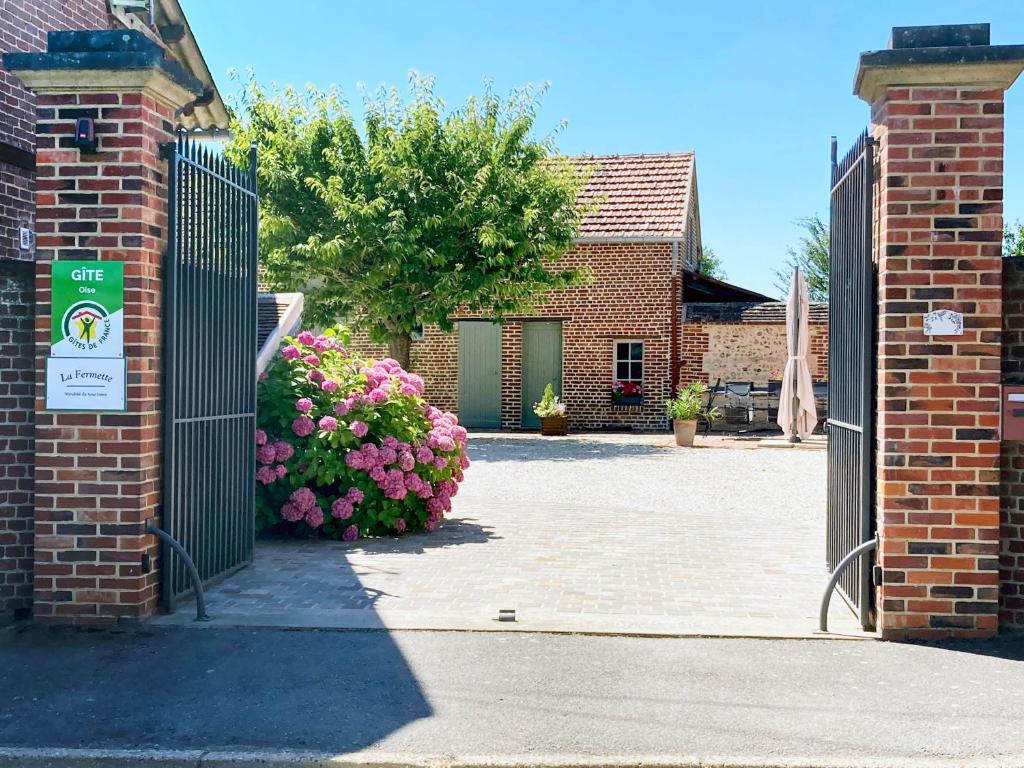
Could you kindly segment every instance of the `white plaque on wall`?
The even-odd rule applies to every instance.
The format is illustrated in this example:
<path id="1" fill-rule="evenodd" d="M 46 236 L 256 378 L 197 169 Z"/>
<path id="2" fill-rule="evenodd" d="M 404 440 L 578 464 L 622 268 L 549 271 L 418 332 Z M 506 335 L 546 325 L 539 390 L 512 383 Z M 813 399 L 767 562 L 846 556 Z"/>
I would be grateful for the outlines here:
<path id="1" fill-rule="evenodd" d="M 940 309 L 924 315 L 924 334 L 935 336 L 963 336 L 963 314 L 952 310 Z"/>

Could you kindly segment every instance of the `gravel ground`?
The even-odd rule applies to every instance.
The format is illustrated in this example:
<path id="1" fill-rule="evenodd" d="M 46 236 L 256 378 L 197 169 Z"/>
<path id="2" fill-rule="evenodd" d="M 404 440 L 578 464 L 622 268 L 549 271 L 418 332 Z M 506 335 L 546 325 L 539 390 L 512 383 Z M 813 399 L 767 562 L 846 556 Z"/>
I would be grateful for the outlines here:
<path id="1" fill-rule="evenodd" d="M 264 541 L 257 546 L 256 562 L 209 593 L 210 612 L 220 620 L 238 624 L 298 626 L 497 629 L 744 635 L 799 635 L 813 633 L 826 571 L 824 563 L 826 454 L 822 451 L 720 447 L 693 449 L 667 448 L 664 436 L 602 435 L 560 438 L 530 436 L 474 435 L 470 442 L 471 466 L 450 518 L 436 534 L 347 544 L 323 541 Z M 832 625 L 844 631 L 856 631 L 851 613 L 835 599 Z M 495 618 L 500 608 L 515 608 L 518 622 L 498 627 Z M 187 610 L 164 622 L 187 622 Z"/>

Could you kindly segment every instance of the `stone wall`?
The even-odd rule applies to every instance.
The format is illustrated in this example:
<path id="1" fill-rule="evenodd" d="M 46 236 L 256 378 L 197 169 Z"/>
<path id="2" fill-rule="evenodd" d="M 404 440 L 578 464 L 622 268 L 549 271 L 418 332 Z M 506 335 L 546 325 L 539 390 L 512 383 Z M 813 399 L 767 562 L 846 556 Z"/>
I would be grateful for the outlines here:
<path id="1" fill-rule="evenodd" d="M 749 381 L 763 387 L 770 380 L 780 378 L 788 357 L 784 306 L 777 302 L 734 304 L 692 304 L 685 307 L 681 333 L 681 353 L 680 382 L 701 381 L 713 385 L 717 380 L 742 382 Z M 817 303 L 812 314 L 808 362 L 814 381 L 826 381 L 828 377 L 828 340 L 827 305 Z"/>
<path id="2" fill-rule="evenodd" d="M 1003 440 L 1001 456 L 1001 541 L 999 561 L 1001 581 L 1000 604 L 1000 624 L 1004 627 L 1024 629 L 1024 441 Z M 1003 350 L 1002 368 L 1004 384 L 1024 386 L 1024 258 L 1004 259 L 1003 266 Z"/>

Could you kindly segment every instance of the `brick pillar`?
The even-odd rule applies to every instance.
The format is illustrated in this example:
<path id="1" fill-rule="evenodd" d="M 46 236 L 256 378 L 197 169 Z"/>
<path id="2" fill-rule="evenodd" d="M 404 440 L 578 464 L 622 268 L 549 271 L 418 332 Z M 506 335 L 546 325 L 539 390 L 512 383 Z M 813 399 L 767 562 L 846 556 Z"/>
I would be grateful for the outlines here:
<path id="1" fill-rule="evenodd" d="M 49 39 L 49 54 L 7 54 L 4 64 L 37 94 L 37 310 L 35 326 L 37 352 L 35 562 L 34 620 L 44 623 L 99 625 L 146 617 L 155 610 L 158 593 L 157 544 L 145 531 L 146 522 L 158 516 L 160 497 L 160 340 L 161 266 L 167 227 L 166 161 L 160 158 L 159 145 L 172 140 L 175 112 L 201 92 L 201 86 L 176 65 L 166 61 L 161 50 L 135 31 L 109 33 L 66 33 Z M 43 365 L 50 343 L 50 261 L 61 259 L 114 260 L 124 262 L 124 353 L 128 363 L 127 413 L 45 412 Z M 94 117 L 99 144 L 96 153 L 86 153 L 72 146 L 73 122 L 79 117 Z M 139 68 L 141 58 L 148 58 L 151 66 Z"/>
<path id="2" fill-rule="evenodd" d="M 878 329 L 877 508 L 883 581 L 878 594 L 879 629 L 885 639 L 988 636 L 998 628 L 1000 332 L 1003 157 L 1003 94 L 1024 66 L 1024 46 L 990 46 L 988 25 L 894 29 L 890 49 L 862 54 L 854 90 L 871 105 L 872 134 L 877 142 L 876 257 L 878 272 Z M 924 335 L 923 315 L 941 308 L 963 313 L 963 335 Z"/>

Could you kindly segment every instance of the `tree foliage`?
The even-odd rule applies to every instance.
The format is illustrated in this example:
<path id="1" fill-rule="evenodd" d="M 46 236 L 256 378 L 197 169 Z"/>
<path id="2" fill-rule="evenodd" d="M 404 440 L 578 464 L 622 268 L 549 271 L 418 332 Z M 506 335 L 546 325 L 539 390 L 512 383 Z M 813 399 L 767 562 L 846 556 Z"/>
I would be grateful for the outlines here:
<path id="1" fill-rule="evenodd" d="M 1024 257 L 1024 224 L 1018 220 L 1011 226 L 1007 228 L 1004 234 L 1004 256 L 1009 257 Z"/>
<path id="2" fill-rule="evenodd" d="M 796 246 L 788 249 L 785 267 L 775 270 L 775 286 L 780 291 L 780 295 L 785 296 L 789 291 L 794 268 L 799 267 L 807 279 L 809 294 L 812 301 L 828 301 L 829 287 L 829 229 L 818 216 L 800 218 L 797 223 L 804 232 Z"/>
<path id="3" fill-rule="evenodd" d="M 335 89 L 300 92 L 290 88 L 268 93 L 251 79 L 240 101 L 228 154 L 240 163 L 251 141 L 259 148 L 258 184 L 261 203 L 261 261 L 267 278 L 276 288 L 304 291 L 308 321 L 328 326 L 342 316 L 350 326 L 366 329 L 375 341 L 388 343 L 392 355 L 407 367 L 409 333 L 431 322 L 450 332 L 453 314 L 461 308 L 495 319 L 530 309 L 545 291 L 585 281 L 587 272 L 558 264 L 577 236 L 582 213 L 576 206 L 577 191 L 585 180 L 566 157 L 556 154 L 551 137 L 533 138 L 536 114 L 544 88 L 523 87 L 502 100 L 489 89 L 451 113 L 433 92 L 434 80 L 413 75 L 405 99 L 395 88 L 381 89 L 366 98 L 361 127 Z"/>
<path id="4" fill-rule="evenodd" d="M 727 275 L 722 265 L 721 259 L 714 252 L 710 247 L 702 246 L 698 258 L 698 271 L 702 274 L 714 279 L 725 280 Z"/>

